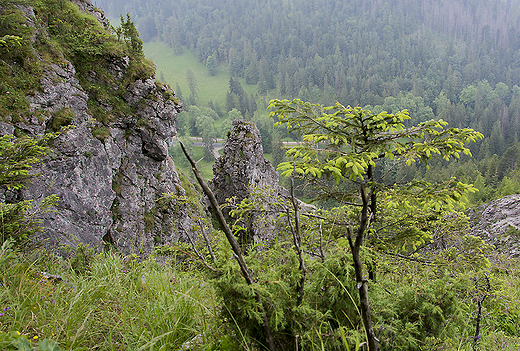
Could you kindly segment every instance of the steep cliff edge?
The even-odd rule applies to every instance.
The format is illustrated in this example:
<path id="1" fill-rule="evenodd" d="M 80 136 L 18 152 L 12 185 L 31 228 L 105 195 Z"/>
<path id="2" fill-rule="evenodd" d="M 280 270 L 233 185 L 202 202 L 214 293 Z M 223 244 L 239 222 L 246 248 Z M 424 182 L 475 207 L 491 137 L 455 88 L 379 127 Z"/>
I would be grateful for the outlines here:
<path id="1" fill-rule="evenodd" d="M 0 17 L 12 13 L 18 16 L 18 26 L 2 27 L 0 37 L 8 35 L 16 38 L 27 54 L 13 55 L 13 50 L 0 50 L 4 82 L 0 87 L 1 93 L 22 96 L 24 100 L 17 104 L 10 104 L 3 98 L 0 113 L 0 134 L 10 134 L 35 136 L 67 126 L 71 126 L 54 143 L 54 153 L 35 171 L 41 174 L 19 194 L 20 198 L 37 200 L 49 194 L 56 194 L 61 198 L 55 213 L 45 214 L 41 236 L 53 244 L 74 244 L 81 242 L 96 246 L 107 242 L 124 252 L 149 253 L 155 245 L 164 244 L 195 234 L 191 231 L 191 222 L 181 203 L 176 203 L 175 198 L 163 199 L 163 193 L 172 193 L 181 197 L 184 193 L 172 159 L 168 156 L 167 149 L 176 131 L 176 117 L 183 107 L 171 89 L 155 82 L 153 65 L 142 56 L 142 44 L 129 18 L 113 35 L 103 13 L 86 0 L 64 1 L 46 0 L 23 7 L 8 3 L 0 7 Z M 28 72 L 32 83 L 24 86 L 15 83 Z M 7 49 L 16 47 L 7 43 Z"/>

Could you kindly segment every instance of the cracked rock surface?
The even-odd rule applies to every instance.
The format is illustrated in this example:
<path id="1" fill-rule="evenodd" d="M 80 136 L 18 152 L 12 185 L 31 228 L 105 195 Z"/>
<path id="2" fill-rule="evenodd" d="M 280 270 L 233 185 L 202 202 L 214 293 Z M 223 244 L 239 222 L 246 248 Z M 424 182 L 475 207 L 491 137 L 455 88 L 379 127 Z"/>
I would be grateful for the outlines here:
<path id="1" fill-rule="evenodd" d="M 148 254 L 157 246 L 196 236 L 184 204 L 175 200 L 175 196 L 185 195 L 173 161 L 168 154 L 168 147 L 176 133 L 176 120 L 182 106 L 168 87 L 156 84 L 154 79 L 137 80 L 128 86 L 124 99 L 132 108 L 132 113 L 118 115 L 103 124 L 94 119 L 88 107 L 89 95 L 85 92 L 76 76 L 76 69 L 70 62 L 65 61 L 59 66 L 51 63 L 44 72 L 40 89 L 33 95 L 27 97 L 32 111 L 39 112 L 39 117 L 15 124 L 0 122 L 0 134 L 14 134 L 15 128 L 30 136 L 40 135 L 50 130 L 54 113 L 67 109 L 73 116 L 70 129 L 59 136 L 54 142 L 52 155 L 33 170 L 39 174 L 19 195 L 21 199 L 33 199 L 36 204 L 47 195 L 56 194 L 60 199 L 55 211 L 44 215 L 40 237 L 50 246 L 62 244 L 74 247 L 80 242 L 97 248 L 109 242 L 125 253 Z M 128 60 L 106 58 L 105 66 L 115 79 L 121 81 L 128 66 Z M 76 1 L 84 12 L 94 15 L 103 25 L 109 25 L 104 16 L 88 1 Z M 90 82 L 96 82 L 96 72 L 90 72 L 87 78 Z M 165 193 L 174 194 L 173 199 L 166 201 L 163 197 Z M 108 112 L 114 108 L 107 103 L 101 107 Z M 104 134 L 95 136 L 94 130 L 102 130 Z"/>
<path id="2" fill-rule="evenodd" d="M 520 257 L 520 195 L 515 194 L 484 204 L 474 209 L 470 209 L 468 212 L 471 222 L 469 233 L 473 235 L 479 236 L 488 243 L 494 245 L 500 252 L 513 257 Z"/>
<path id="3" fill-rule="evenodd" d="M 259 131 L 253 122 L 238 119 L 233 122 L 233 128 L 223 149 L 223 156 L 216 160 L 213 170 L 214 176 L 211 186 L 219 203 L 224 204 L 227 198 L 237 197 L 235 202 L 239 202 L 245 198 L 250 196 L 255 188 L 262 191 L 265 198 L 265 209 L 273 209 L 276 202 L 288 199 L 288 190 L 278 185 L 279 175 L 269 161 L 264 158 L 262 144 Z M 269 242 L 277 235 L 273 222 L 274 215 L 260 212 L 252 213 L 248 226 L 254 242 Z"/>

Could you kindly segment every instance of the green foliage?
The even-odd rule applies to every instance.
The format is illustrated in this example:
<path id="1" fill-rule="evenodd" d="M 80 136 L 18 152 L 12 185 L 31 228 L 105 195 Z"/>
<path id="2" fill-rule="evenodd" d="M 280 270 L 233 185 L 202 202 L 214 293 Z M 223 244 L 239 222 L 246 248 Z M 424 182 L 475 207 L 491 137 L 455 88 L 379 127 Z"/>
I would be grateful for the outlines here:
<path id="1" fill-rule="evenodd" d="M 32 200 L 27 200 L 14 203 L 8 203 L 0 202 L 0 213 L 1 217 L 0 228 L 0 240 L 5 240 L 10 239 L 14 240 L 17 245 L 21 245 L 27 243 L 30 238 L 37 232 L 43 229 L 38 225 L 41 224 L 41 216 L 43 213 L 53 211 L 56 204 L 58 203 L 59 199 L 56 195 L 52 195 L 45 198 L 35 207 Z"/>
<path id="2" fill-rule="evenodd" d="M 511 336 L 511 343 L 519 343 L 514 326 L 519 304 L 514 297 L 517 289 L 506 288 L 504 283 L 518 280 L 518 266 L 506 268 L 511 274 L 496 272 L 491 277 L 491 291 L 474 286 L 475 279 L 490 273 L 490 258 L 497 259 L 491 247 L 478 238 L 464 235 L 467 222 L 463 214 L 454 213 L 420 224 L 419 229 L 429 228 L 435 231 L 425 246 L 417 248 L 413 256 L 395 256 L 387 251 L 376 251 L 367 246 L 362 253 L 363 261 L 372 262 L 378 271 L 377 281 L 371 282 L 370 289 L 375 328 L 379 331 L 380 350 L 441 350 L 471 349 L 474 329 L 474 317 L 478 298 L 487 294 L 485 326 L 481 331 L 482 345 L 500 345 L 500 340 Z M 270 323 L 278 348 L 294 350 L 294 335 L 298 335 L 301 350 L 317 349 L 332 350 L 355 349 L 364 337 L 350 249 L 340 222 L 346 211 L 339 209 L 331 211 L 320 211 L 310 216 L 300 216 L 305 254 L 306 282 L 302 303 L 297 303 L 297 287 L 301 274 L 285 214 L 276 219 L 277 237 L 267 250 L 261 243 L 251 246 L 245 258 L 255 278 L 255 285 L 249 287 L 240 276 L 240 271 L 229 246 L 222 241 L 215 246 L 220 274 L 214 280 L 217 293 L 223 300 L 222 317 L 244 349 L 262 343 L 261 317 L 254 301 L 253 291 L 260 292 L 266 304 Z M 267 210 L 260 190 L 251 197 L 236 205 L 231 213 L 237 221 L 237 230 L 255 212 Z M 277 206 L 281 214 L 287 209 L 281 201 Z M 497 349 L 506 349 L 507 342 Z M 499 317 L 503 311 L 507 317 Z M 505 302 L 502 308 L 499 301 Z"/>
<path id="3" fill-rule="evenodd" d="M 418 281 L 411 281 L 407 284 L 385 284 L 388 292 L 379 291 L 379 297 L 373 300 L 376 305 L 374 310 L 380 310 L 381 314 L 377 316 L 380 320 L 384 330 L 381 336 L 383 341 L 380 349 L 409 350 L 418 350 L 428 348 L 428 339 L 433 338 L 444 340 L 456 337 L 460 327 L 466 323 L 465 317 L 468 312 L 468 306 L 460 298 L 461 292 L 470 290 L 460 282 L 447 275 L 441 278 L 433 280 L 425 279 Z"/>
<path id="4" fill-rule="evenodd" d="M 209 74 L 212 76 L 216 75 L 216 71 L 218 67 L 218 64 L 214 56 L 213 55 L 209 55 L 206 61 L 206 65 L 208 69 Z"/>
<path id="5" fill-rule="evenodd" d="M 248 96 L 238 79 L 234 79 L 231 77 L 229 81 L 229 89 L 226 95 L 226 107 L 228 112 L 236 109 L 240 112 L 245 119 L 251 120 L 253 115 L 257 110 L 257 106 L 255 100 L 252 95 L 249 98 Z"/>
<path id="6" fill-rule="evenodd" d="M 42 158 L 50 154 L 50 150 L 47 145 L 48 141 L 57 135 L 49 134 L 42 138 L 32 138 L 26 137 L 16 138 L 11 135 L 7 135 L 0 137 L 0 185 L 10 190 L 18 190 L 33 176 L 30 172 L 33 165 L 42 162 Z"/>
<path id="7" fill-rule="evenodd" d="M 198 97 L 198 85 L 195 77 L 193 73 L 189 68 L 186 72 L 186 80 L 188 84 L 190 90 L 189 103 L 191 105 L 196 105 L 196 100 Z"/>
<path id="8" fill-rule="evenodd" d="M 39 87 L 41 75 L 41 66 L 35 59 L 34 51 L 32 49 L 31 38 L 34 29 L 26 24 L 26 20 L 20 7 L 18 7 L 16 1 L 6 1 L 0 13 L 0 75 L 2 78 L 0 82 L 0 115 L 4 121 L 9 119 L 9 115 L 15 123 L 19 121 L 29 114 L 29 104 L 25 97 L 26 95 L 33 94 Z"/>
<path id="9" fill-rule="evenodd" d="M 33 165 L 41 163 L 43 158 L 50 153 L 48 142 L 54 138 L 57 134 L 48 134 L 41 138 L 17 137 L 9 135 L 0 137 L 0 189 L 2 193 L 2 198 L 0 202 L 0 238 L 2 243 L 9 238 L 19 245 L 25 243 L 36 232 L 41 229 L 38 225 L 40 221 L 39 216 L 44 212 L 50 211 L 57 202 L 59 197 L 53 195 L 46 197 L 35 206 L 32 200 L 16 201 L 16 194 L 35 174 L 31 173 Z"/>
<path id="10" fill-rule="evenodd" d="M 217 134 L 214 123 L 218 118 L 217 112 L 209 108 L 200 106 L 191 106 L 188 108 L 181 112 L 178 117 L 179 123 L 178 127 L 181 136 L 189 135 L 197 137 L 201 137 L 206 132 L 211 138 L 216 138 Z"/>
<path id="11" fill-rule="evenodd" d="M 51 127 L 54 132 L 58 132 L 62 127 L 66 126 L 71 125 L 75 115 L 71 108 L 62 108 L 55 112 L 52 117 L 52 123 Z"/>
<path id="12" fill-rule="evenodd" d="M 351 253 L 359 297 L 359 308 L 369 350 L 377 350 L 379 342 L 373 325 L 368 294 L 368 281 L 363 277 L 366 264 L 370 278 L 374 279 L 374 261 L 365 256 L 365 264 L 362 258 L 365 239 L 372 248 L 385 249 L 416 252 L 419 247 L 431 239 L 431 234 L 419 225 L 427 218 L 435 218 L 438 212 L 451 211 L 465 193 L 475 191 L 473 187 L 453 179 L 443 184 L 414 181 L 405 185 L 385 178 L 388 173 L 387 163 L 410 165 L 419 162 L 428 166 L 431 158 L 437 156 L 448 160 L 452 158 L 459 159 L 461 153 L 471 155 L 465 143 L 483 138 L 481 134 L 470 129 L 446 128 L 447 122 L 430 120 L 411 127 L 405 127 L 405 120 L 410 118 L 406 110 L 390 114 L 384 111 L 376 113 L 360 108 L 345 107 L 338 103 L 334 106 L 325 107 L 296 99 L 292 101 L 271 100 L 269 107 L 274 110 L 270 115 L 279 119 L 278 125 L 286 125 L 288 130 L 297 132 L 303 139 L 302 143 L 289 149 L 286 154 L 290 161 L 278 165 L 283 175 L 303 178 L 318 186 L 319 199 L 332 200 L 344 205 L 340 210 L 346 230 L 346 237 Z M 320 182 L 322 178 L 334 179 L 336 186 L 332 188 L 330 182 Z M 384 215 L 389 210 L 398 215 L 391 220 Z M 412 350 L 418 345 L 411 345 Z"/>
<path id="13" fill-rule="evenodd" d="M 45 0 L 40 5 L 38 9 L 40 18 L 48 16 L 48 30 L 51 37 L 59 43 L 59 46 L 66 58 L 71 59 L 79 67 L 78 63 L 86 64 L 94 62 L 104 55 L 112 57 L 123 57 L 126 53 L 124 48 L 118 44 L 117 39 L 92 16 L 82 13 L 75 4 L 68 2 L 63 2 L 56 0 Z M 47 38 L 40 38 L 40 44 L 44 48 L 48 43 Z"/>
<path id="14" fill-rule="evenodd" d="M 57 343 L 53 340 L 45 339 L 38 341 L 36 348 L 33 348 L 31 343 L 25 335 L 20 334 L 20 332 L 12 332 L 7 333 L 0 331 L 0 346 L 4 350 L 33 351 L 33 350 L 42 351 L 61 351 L 61 350 Z M 37 337 L 34 338 L 37 339 Z"/>
<path id="15" fill-rule="evenodd" d="M 369 166 L 375 166 L 375 162 L 382 158 L 401 160 L 409 164 L 419 161 L 427 164 L 434 154 L 446 159 L 459 158 L 461 153 L 471 155 L 470 150 L 463 146 L 467 142 L 482 139 L 483 135 L 470 129 L 442 129 L 448 124 L 443 121 L 428 121 L 420 123 L 417 127 L 405 128 L 404 121 L 410 118 L 406 110 L 395 114 L 385 113 L 373 114 L 360 108 L 345 107 L 339 104 L 325 108 L 321 105 L 305 103 L 297 99 L 292 101 L 271 100 L 269 108 L 274 109 L 271 116 L 278 116 L 281 124 L 287 124 L 288 131 L 296 131 L 303 136 L 304 144 L 290 149 L 286 154 L 296 161 L 282 164 L 280 168 L 285 175 L 292 173 L 294 165 L 296 173 L 319 178 L 323 175 L 333 177 L 337 183 L 347 178 L 351 180 L 363 179 Z M 318 147 L 320 143 L 325 147 Z M 320 158 L 325 155 L 325 160 Z"/>
<path id="16" fill-rule="evenodd" d="M 94 260 L 95 256 L 95 250 L 87 245 L 81 243 L 75 248 L 73 256 L 69 259 L 69 263 L 72 270 L 78 275 L 84 275 L 91 272 L 91 266 Z"/>
<path id="17" fill-rule="evenodd" d="M 128 47 L 133 54 L 142 55 L 143 53 L 143 41 L 139 38 L 139 34 L 135 25 L 131 19 L 129 13 L 126 14 L 126 20 L 121 14 L 120 19 L 120 26 L 114 30 L 119 40 L 123 39 L 127 44 Z"/>

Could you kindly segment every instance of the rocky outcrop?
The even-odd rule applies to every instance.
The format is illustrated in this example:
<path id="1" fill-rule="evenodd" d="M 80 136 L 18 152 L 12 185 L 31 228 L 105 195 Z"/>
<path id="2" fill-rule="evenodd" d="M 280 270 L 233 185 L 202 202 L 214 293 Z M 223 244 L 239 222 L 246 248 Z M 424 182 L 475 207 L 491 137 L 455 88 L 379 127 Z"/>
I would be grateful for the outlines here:
<path id="1" fill-rule="evenodd" d="M 210 184 L 220 205 L 225 203 L 227 198 L 236 197 L 236 203 L 251 195 L 254 189 L 260 189 L 263 193 L 264 203 L 263 210 L 275 210 L 275 203 L 289 199 L 287 190 L 278 185 L 279 175 L 269 161 L 264 158 L 260 134 L 253 122 L 236 119 L 233 123 L 233 128 L 223 149 L 223 156 L 218 159 L 213 167 L 214 178 Z M 276 215 L 265 211 L 252 212 L 248 225 L 250 231 L 255 242 L 272 240 L 276 233 L 272 219 Z"/>
<path id="2" fill-rule="evenodd" d="M 97 246 L 107 243 L 113 244 L 124 253 L 149 253 L 155 245 L 164 244 L 195 235 L 191 229 L 191 221 L 182 203 L 175 200 L 184 193 L 172 159 L 168 154 L 168 147 L 176 133 L 176 118 L 182 106 L 170 88 L 156 84 L 153 78 L 138 80 L 128 86 L 123 100 L 133 112 L 110 114 L 114 107 L 107 103 L 102 104 L 102 108 L 110 118 L 102 123 L 95 119 L 89 105 L 89 96 L 81 85 L 74 66 L 63 58 L 61 63 L 48 65 L 42 78 L 40 90 L 28 97 L 33 117 L 17 124 L 1 123 L 0 130 L 1 134 L 12 134 L 15 129 L 31 136 L 41 135 L 61 124 L 72 126 L 54 141 L 54 154 L 34 170 L 41 174 L 21 192 L 22 199 L 33 199 L 37 202 L 47 195 L 57 194 L 60 199 L 56 211 L 45 215 L 41 237 L 51 244 L 62 244 L 74 246 L 79 242 Z M 116 85 L 121 83 L 128 66 L 128 59 L 106 58 L 105 69 L 113 78 Z M 88 1 L 76 1 L 84 12 L 95 16 L 104 26 L 108 25 L 104 16 Z M 89 72 L 86 78 L 89 82 L 97 82 L 96 72 Z M 164 193 L 174 194 L 168 198 L 163 197 Z"/>
<path id="3" fill-rule="evenodd" d="M 510 256 L 520 257 L 520 195 L 511 195 L 482 205 L 467 212 L 471 220 L 470 233 L 480 237 L 488 243 L 493 245 L 501 252 Z"/>

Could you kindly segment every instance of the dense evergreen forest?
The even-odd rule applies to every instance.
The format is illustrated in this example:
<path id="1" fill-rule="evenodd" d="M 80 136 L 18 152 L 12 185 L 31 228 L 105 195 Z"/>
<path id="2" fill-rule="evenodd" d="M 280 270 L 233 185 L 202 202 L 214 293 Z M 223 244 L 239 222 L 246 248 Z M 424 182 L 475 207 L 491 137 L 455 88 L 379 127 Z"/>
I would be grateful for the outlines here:
<path id="1" fill-rule="evenodd" d="M 199 60 L 210 68 L 216 63 L 227 68 L 232 76 L 245 78 L 246 84 L 258 84 L 259 95 L 274 92 L 278 97 L 294 98 L 331 105 L 338 101 L 344 105 L 366 106 L 375 111 L 386 110 L 391 113 L 408 108 L 414 122 L 440 117 L 455 127 L 471 127 L 483 133 L 485 140 L 471 146 L 474 159 L 459 175 L 481 187 L 480 201 L 518 191 L 511 183 L 520 153 L 517 145 L 520 126 L 520 5 L 514 1 L 493 0 L 421 1 L 404 0 L 300 1 L 262 0 L 243 2 L 230 0 L 216 1 L 201 0 L 193 1 L 140 1 L 102 0 L 97 2 L 112 18 L 128 11 L 138 26 L 143 41 L 158 40 L 168 43 L 179 53 L 183 50 L 193 50 Z M 436 178 L 454 174 L 454 167 L 443 164 L 433 172 L 424 170 L 407 171 L 410 176 Z M 235 107 L 246 117 L 254 112 L 247 110 L 247 104 L 228 102 L 226 107 L 228 111 Z M 230 94 L 237 90 L 230 81 Z"/>

